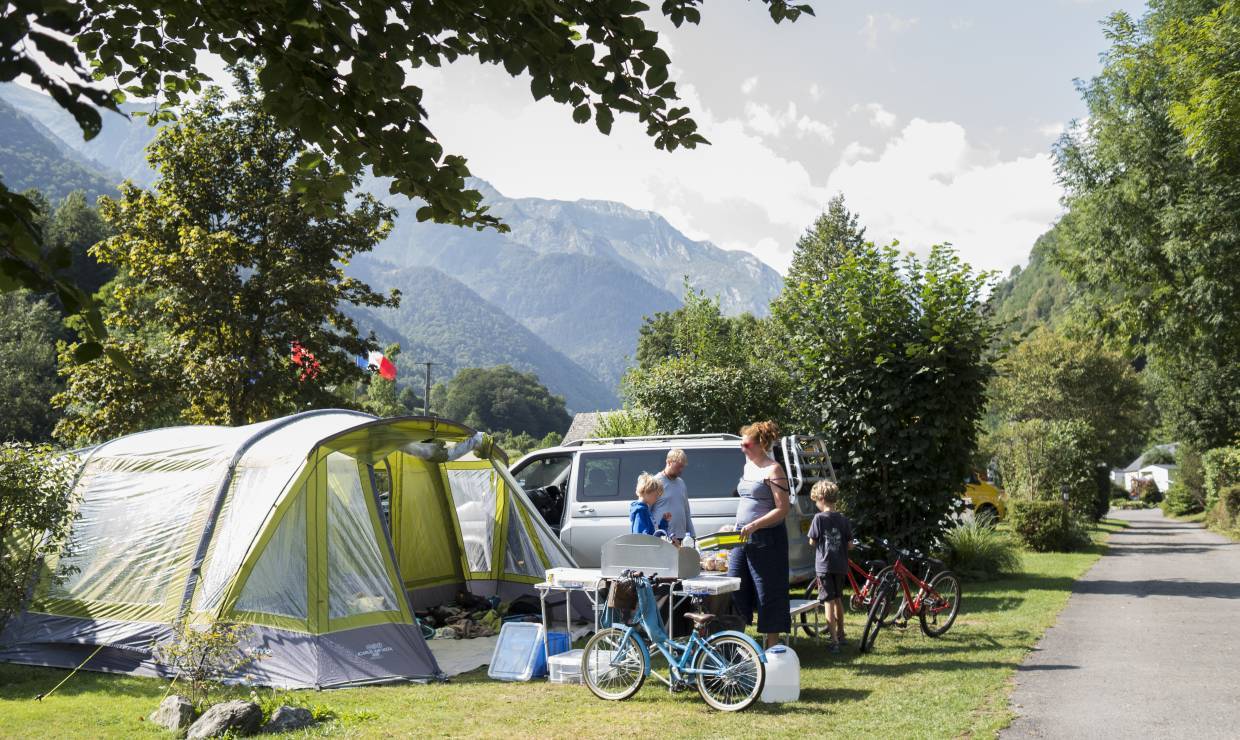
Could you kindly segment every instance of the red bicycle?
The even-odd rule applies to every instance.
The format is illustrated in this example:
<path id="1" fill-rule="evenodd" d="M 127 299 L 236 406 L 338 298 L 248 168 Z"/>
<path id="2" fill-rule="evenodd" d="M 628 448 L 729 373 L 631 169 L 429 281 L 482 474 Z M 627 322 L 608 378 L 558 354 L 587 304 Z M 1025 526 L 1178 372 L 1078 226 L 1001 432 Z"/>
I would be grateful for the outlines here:
<path id="1" fill-rule="evenodd" d="M 851 611 L 867 612 L 883 578 L 894 570 L 883 560 L 867 560 L 865 568 L 850 557 L 847 578 L 852 595 L 844 601 Z M 817 600 L 819 588 L 818 580 L 814 578 L 805 589 L 805 599 Z M 817 635 L 817 627 L 809 623 L 807 614 L 802 613 L 800 628 L 811 637 Z"/>
<path id="2" fill-rule="evenodd" d="M 871 603 L 859 646 L 862 653 L 871 650 L 880 629 L 894 621 L 903 620 L 905 624 L 914 615 L 918 616 L 922 632 L 929 637 L 939 637 L 950 629 L 960 609 L 961 589 L 958 577 L 942 567 L 942 563 L 898 548 L 891 548 L 896 556 L 891 571 L 883 576 Z M 924 575 L 920 578 L 905 564 L 905 560 L 924 565 Z"/>

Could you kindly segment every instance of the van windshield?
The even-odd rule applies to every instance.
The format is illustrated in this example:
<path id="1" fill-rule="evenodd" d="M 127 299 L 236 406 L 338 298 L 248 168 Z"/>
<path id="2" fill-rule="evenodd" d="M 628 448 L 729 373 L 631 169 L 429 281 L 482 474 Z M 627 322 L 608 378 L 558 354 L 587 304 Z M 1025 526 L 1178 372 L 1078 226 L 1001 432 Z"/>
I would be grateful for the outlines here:
<path id="1" fill-rule="evenodd" d="M 634 499 L 637 479 L 642 472 L 654 474 L 662 470 L 665 464 L 667 449 L 650 450 L 628 450 L 582 453 L 580 473 L 577 477 L 577 501 L 620 501 Z M 737 483 L 742 474 L 745 458 L 738 448 L 686 449 L 687 465 L 682 475 L 691 499 L 735 497 Z"/>
<path id="2" fill-rule="evenodd" d="M 553 483 L 569 465 L 572 459 L 569 455 L 538 458 L 530 461 L 511 473 L 525 491 L 547 486 Z"/>

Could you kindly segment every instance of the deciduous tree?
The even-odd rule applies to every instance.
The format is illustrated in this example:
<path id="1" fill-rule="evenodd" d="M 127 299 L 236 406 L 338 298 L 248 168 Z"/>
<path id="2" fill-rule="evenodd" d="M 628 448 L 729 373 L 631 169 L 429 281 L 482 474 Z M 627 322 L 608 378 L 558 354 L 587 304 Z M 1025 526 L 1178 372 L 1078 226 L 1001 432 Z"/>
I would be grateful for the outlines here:
<path id="1" fill-rule="evenodd" d="M 566 410 L 563 397 L 551 394 L 534 373 L 523 373 L 506 364 L 490 368 L 468 368 L 460 370 L 449 383 L 436 387 L 432 397 L 437 412 L 450 418 L 462 420 L 471 426 L 489 431 L 507 431 L 517 435 L 524 433 L 537 440 L 552 432 L 561 433 L 566 430 L 571 420 Z"/>
<path id="2" fill-rule="evenodd" d="M 640 331 L 637 354 L 639 366 L 628 371 L 622 384 L 627 397 L 637 408 L 638 417 L 649 417 L 659 432 L 671 434 L 737 432 L 741 426 L 757 419 L 783 419 L 788 380 L 778 361 L 778 345 L 772 334 L 773 323 L 747 314 L 731 318 L 723 315 L 718 301 L 685 285 L 684 305 L 675 311 L 661 312 L 647 318 Z"/>
<path id="3" fill-rule="evenodd" d="M 991 367 L 986 351 L 996 331 L 984 312 L 983 292 L 988 276 L 975 273 L 947 246 L 934 246 L 924 261 L 891 248 L 866 245 L 851 250 L 834 266 L 789 284 L 773 308 L 783 328 L 796 396 L 792 399 L 802 428 L 821 430 L 840 465 L 838 472 L 846 510 L 861 533 L 924 546 L 937 538 L 948 524 L 950 515 L 962 505 L 959 497 L 970 470 Z"/>
<path id="4" fill-rule="evenodd" d="M 112 362 L 73 364 L 73 345 L 65 347 L 61 360 L 68 387 L 56 400 L 67 412 L 56 434 L 67 441 L 81 442 L 119 434 L 175 418 L 190 423 L 245 424 L 321 404 L 341 404 L 332 388 L 360 376 L 352 356 L 366 353 L 372 343 L 357 336 L 355 324 L 341 309 L 348 304 L 376 306 L 395 303 L 343 274 L 342 263 L 374 246 L 388 231 L 390 211 L 364 195 L 351 208 L 343 195 L 320 196 L 313 208 L 295 192 L 295 161 L 302 144 L 298 136 L 280 127 L 245 71 L 238 71 L 239 99 L 227 103 L 219 89 L 210 90 L 175 125 L 162 129 L 147 156 L 161 177 L 150 192 L 127 183 L 118 200 L 101 199 L 102 216 L 116 234 L 93 248 L 92 255 L 118 269 L 118 277 L 108 287 L 109 348 L 130 360 L 134 373 L 120 372 Z"/>
<path id="5" fill-rule="evenodd" d="M 56 367 L 56 344 L 64 335 L 60 314 L 49 302 L 24 290 L 0 294 L 0 441 L 49 441 L 57 416 L 49 402 L 60 388 Z"/>
<path id="6" fill-rule="evenodd" d="M 992 407 L 1000 422 L 1021 422 L 1036 419 L 1051 421 L 1079 421 L 1085 425 L 1079 436 L 1091 468 L 1098 463 L 1118 464 L 1129 460 L 1139 451 L 1150 426 L 1143 388 L 1129 361 L 1117 352 L 1109 350 L 1096 341 L 1071 339 L 1050 329 L 1042 328 L 1035 331 L 1009 352 L 998 365 L 998 374 L 990 387 Z"/>
<path id="7" fill-rule="evenodd" d="M 1240 71 L 1240 1 L 1153 0 L 1148 14 L 1139 22 L 1120 12 L 1111 18 L 1106 30 L 1111 42 L 1101 73 L 1081 88 L 1090 116 L 1072 127 L 1056 148 L 1058 173 L 1067 190 L 1067 211 L 1053 257 L 1081 290 L 1098 331 L 1145 349 L 1166 388 L 1159 401 L 1175 425 L 1172 436 L 1205 449 L 1230 442 L 1240 429 L 1240 389 L 1236 368 L 1240 366 L 1240 225 L 1240 147 L 1237 143 L 1240 97 L 1235 80 Z"/>

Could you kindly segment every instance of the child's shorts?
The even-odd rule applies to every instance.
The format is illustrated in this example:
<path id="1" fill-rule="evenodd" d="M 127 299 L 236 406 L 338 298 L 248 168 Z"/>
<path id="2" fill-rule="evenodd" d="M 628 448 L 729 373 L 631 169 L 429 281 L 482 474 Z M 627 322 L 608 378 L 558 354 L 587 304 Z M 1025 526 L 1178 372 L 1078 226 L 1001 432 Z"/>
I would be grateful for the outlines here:
<path id="1" fill-rule="evenodd" d="M 818 600 L 824 602 L 842 598 L 845 585 L 845 578 L 844 574 L 824 573 L 817 574 L 818 586 Z"/>

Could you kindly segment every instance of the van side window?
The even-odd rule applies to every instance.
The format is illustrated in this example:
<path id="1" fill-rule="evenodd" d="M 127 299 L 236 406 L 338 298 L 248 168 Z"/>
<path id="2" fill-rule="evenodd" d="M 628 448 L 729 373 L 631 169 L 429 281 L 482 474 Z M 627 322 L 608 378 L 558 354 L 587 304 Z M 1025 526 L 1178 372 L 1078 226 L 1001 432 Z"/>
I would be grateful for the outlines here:
<path id="1" fill-rule="evenodd" d="M 736 488 L 744 470 L 745 456 L 738 448 L 715 448 L 713 449 L 686 449 L 687 463 L 683 476 L 687 486 L 690 499 L 709 498 L 726 498 L 736 496 Z"/>
<path id="2" fill-rule="evenodd" d="M 581 474 L 578 479 L 577 501 L 620 501 L 634 498 L 637 478 L 643 471 L 653 474 L 663 470 L 666 460 L 666 450 L 628 450 L 582 455 Z M 744 466 L 744 456 L 737 448 L 691 448 L 686 450 L 688 461 L 684 476 L 691 499 L 712 498 L 727 498 L 735 495 L 736 487 Z"/>
<path id="3" fill-rule="evenodd" d="M 578 478 L 578 500 L 598 501 L 609 500 L 619 500 L 620 457 L 615 455 L 587 455 L 582 457 L 581 472 Z"/>

